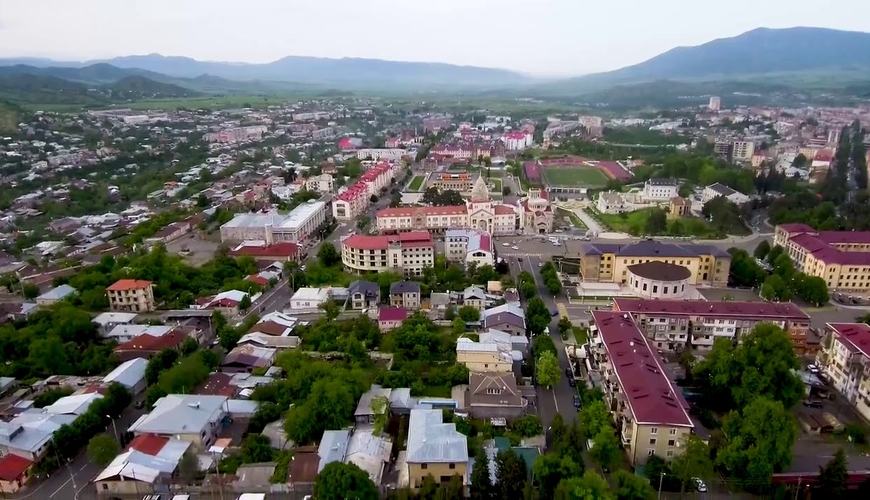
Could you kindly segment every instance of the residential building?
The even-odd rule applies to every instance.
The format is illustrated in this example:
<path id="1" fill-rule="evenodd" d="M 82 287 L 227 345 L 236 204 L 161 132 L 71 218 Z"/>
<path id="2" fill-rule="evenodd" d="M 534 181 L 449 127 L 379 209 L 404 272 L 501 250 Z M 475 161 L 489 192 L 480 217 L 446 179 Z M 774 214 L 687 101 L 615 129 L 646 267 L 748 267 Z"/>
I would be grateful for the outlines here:
<path id="1" fill-rule="evenodd" d="M 445 248 L 445 256 L 448 261 L 462 263 L 466 265 L 473 263 L 478 266 L 488 265 L 495 266 L 495 260 L 493 242 L 491 236 L 484 231 L 472 229 L 447 229 L 444 242 Z"/>
<path id="2" fill-rule="evenodd" d="M 157 400 L 151 412 L 142 416 L 130 426 L 129 431 L 138 436 L 151 434 L 166 437 L 173 440 L 182 440 L 190 442 L 196 450 L 206 451 L 216 438 L 228 413 L 228 398 L 223 396 L 191 395 L 170 394 Z"/>
<path id="3" fill-rule="evenodd" d="M 473 307 L 480 311 L 484 310 L 489 302 L 485 291 L 479 287 L 471 285 L 465 289 L 462 294 L 462 305 Z"/>
<path id="4" fill-rule="evenodd" d="M 688 300 L 684 299 L 631 299 L 618 297 L 613 299 L 613 311 L 629 312 L 657 350 L 671 351 L 688 346 L 698 350 L 710 350 L 717 339 L 725 338 L 737 343 L 761 323 L 770 323 L 784 329 L 789 335 L 797 354 L 804 354 L 807 348 L 807 339 L 811 318 L 796 305 L 790 302 L 779 303 L 761 302 Z"/>
<path id="5" fill-rule="evenodd" d="M 517 364 L 521 363 L 523 355 L 519 354 L 519 361 L 515 360 L 510 344 L 505 345 L 493 342 L 474 341 L 466 337 L 460 337 L 457 341 L 456 354 L 457 362 L 466 366 L 470 372 L 514 373 Z"/>
<path id="6" fill-rule="evenodd" d="M 870 419 L 870 326 L 863 323 L 827 323 L 825 331 L 825 336 L 822 342 L 822 349 L 818 355 L 818 362 L 836 390 L 841 393 L 863 418 Z"/>
<path id="7" fill-rule="evenodd" d="M 189 220 L 185 220 L 172 223 L 159 230 L 154 236 L 144 239 L 143 243 L 146 245 L 151 246 L 158 243 L 161 243 L 165 245 L 180 238 L 191 231 L 193 227 Z"/>
<path id="8" fill-rule="evenodd" d="M 739 205 L 750 202 L 750 198 L 748 196 L 720 183 L 714 183 L 704 189 L 702 196 L 702 203 L 706 203 L 711 200 L 717 197 L 722 196 L 726 198 L 733 203 Z"/>
<path id="9" fill-rule="evenodd" d="M 617 433 L 632 466 L 645 465 L 650 456 L 656 455 L 670 461 L 682 451 L 681 445 L 692 432 L 694 425 L 688 413 L 688 405 L 677 387 L 661 364 L 660 358 L 629 312 L 593 311 L 588 344 L 590 366 L 600 375 L 606 402 L 616 423 Z"/>
<path id="10" fill-rule="evenodd" d="M 191 442 L 170 437 L 144 434 L 136 437 L 131 441 L 126 451 L 117 456 L 107 467 L 94 478 L 93 482 L 98 496 L 113 495 L 139 495 L 168 491 L 173 483 L 178 464 L 191 447 Z"/>
<path id="11" fill-rule="evenodd" d="M 108 385 L 113 383 L 117 383 L 129 390 L 134 397 L 145 390 L 146 386 L 145 372 L 148 364 L 148 360 L 141 358 L 134 358 L 122 363 L 103 378 L 103 384 Z"/>
<path id="12" fill-rule="evenodd" d="M 221 363 L 221 371 L 228 373 L 250 373 L 257 369 L 266 369 L 272 366 L 277 353 L 276 349 L 248 344 L 243 344 L 235 347 L 226 355 Z"/>
<path id="13" fill-rule="evenodd" d="M 36 304 L 39 306 L 50 306 L 62 301 L 67 298 L 72 296 L 78 293 L 76 289 L 66 284 L 54 288 L 36 297 Z"/>
<path id="14" fill-rule="evenodd" d="M 329 430 L 325 431 L 317 450 L 318 462 L 316 467 L 318 472 L 323 470 L 326 465 L 333 462 L 340 462 L 357 465 L 361 470 L 365 471 L 376 486 L 380 487 L 383 479 L 383 475 L 387 465 L 390 461 L 390 454 L 392 447 L 392 442 L 388 439 L 373 435 L 373 428 L 357 428 L 350 430 Z"/>
<path id="15" fill-rule="evenodd" d="M 644 183 L 642 194 L 643 197 L 649 200 L 669 200 L 677 196 L 679 191 L 679 181 L 672 178 L 651 178 Z"/>
<path id="16" fill-rule="evenodd" d="M 824 279 L 829 289 L 849 293 L 865 293 L 870 290 L 870 231 L 818 231 L 804 224 L 796 223 L 776 226 L 773 243 L 782 247 L 791 259 L 797 271 Z"/>
<path id="17" fill-rule="evenodd" d="M 396 161 L 401 160 L 404 156 L 408 154 L 407 150 L 396 148 L 389 149 L 385 148 L 376 149 L 370 148 L 356 150 L 356 155 L 359 160 L 371 160 L 376 161 L 387 160 Z"/>
<path id="18" fill-rule="evenodd" d="M 125 343 L 141 335 L 149 335 L 155 337 L 163 336 L 174 328 L 168 325 L 129 324 L 125 325 L 119 325 L 102 335 L 104 338 L 113 340 L 119 344 Z"/>
<path id="19" fill-rule="evenodd" d="M 190 337 L 192 332 L 181 326 L 177 326 L 160 336 L 155 336 L 148 334 L 143 334 L 135 337 L 129 341 L 116 346 L 113 351 L 121 361 L 125 361 L 136 358 L 143 358 L 148 359 L 165 349 L 179 349 L 185 340 Z"/>
<path id="20" fill-rule="evenodd" d="M 580 271 L 584 281 L 628 284 L 628 267 L 635 264 L 658 261 L 683 266 L 690 270 L 689 285 L 727 286 L 731 257 L 725 250 L 713 245 L 666 243 L 650 239 L 626 244 L 600 243 L 585 243 L 580 245 L 578 250 Z"/>
<path id="21" fill-rule="evenodd" d="M 25 411 L 17 415 L 8 422 L 0 422 L 0 456 L 15 455 L 28 459 L 33 462 L 38 462 L 46 453 L 55 431 L 64 425 L 70 425 L 76 420 L 77 416 L 72 414 L 53 414 L 40 411 Z"/>
<path id="22" fill-rule="evenodd" d="M 508 333 L 513 336 L 526 336 L 526 327 L 524 311 L 519 305 L 511 303 L 507 303 L 502 305 L 481 311 L 481 326 L 486 329 L 494 329 Z"/>
<path id="23" fill-rule="evenodd" d="M 404 321 L 408 318 L 409 314 L 407 309 L 399 307 L 381 307 L 378 311 L 378 320 L 379 330 L 382 332 L 386 332 L 401 326 Z"/>
<path id="24" fill-rule="evenodd" d="M 751 161 L 755 151 L 755 143 L 752 141 L 747 141 L 734 141 L 732 152 L 732 156 L 735 161 Z"/>
<path id="25" fill-rule="evenodd" d="M 721 105 L 721 101 L 720 97 L 716 96 L 711 96 L 709 100 L 708 109 L 709 111 L 716 112 L 720 111 Z"/>
<path id="26" fill-rule="evenodd" d="M 692 204 L 690 199 L 677 196 L 670 199 L 669 204 L 668 217 L 673 218 L 688 217 L 691 213 Z"/>
<path id="27" fill-rule="evenodd" d="M 424 269 L 434 266 L 435 244 L 431 234 L 425 231 L 415 231 L 394 235 L 370 235 L 356 234 L 343 239 L 341 243 L 342 262 L 346 271 L 358 274 L 392 271 L 408 276 L 420 276 Z"/>
<path id="28" fill-rule="evenodd" d="M 364 213 L 371 202 L 371 197 L 383 195 L 401 168 L 398 163 L 381 162 L 364 172 L 358 181 L 339 194 L 332 202 L 333 217 L 338 220 L 353 220 Z"/>
<path id="29" fill-rule="evenodd" d="M 505 149 L 509 151 L 515 151 L 524 149 L 533 145 L 534 143 L 533 134 L 527 131 L 522 131 L 520 132 L 508 132 L 502 135 L 501 139 L 505 146 Z"/>
<path id="30" fill-rule="evenodd" d="M 325 303 L 332 298 L 326 288 L 320 288 L 300 287 L 293 295 L 290 300 L 289 309 L 293 311 L 316 311 Z"/>
<path id="31" fill-rule="evenodd" d="M 62 397 L 50 405 L 41 410 L 45 413 L 56 415 L 72 415 L 78 417 L 85 413 L 91 405 L 96 401 L 105 397 L 98 392 L 85 392 Z"/>
<path id="32" fill-rule="evenodd" d="M 389 301 L 390 305 L 407 309 L 419 309 L 421 305 L 421 301 L 422 297 L 420 284 L 417 281 L 407 281 L 393 282 L 390 287 L 390 296 Z"/>
<path id="33" fill-rule="evenodd" d="M 516 382 L 516 377 L 513 373 L 471 372 L 469 376 L 469 384 L 465 396 L 465 406 L 474 418 L 487 419 L 496 418 L 515 419 L 521 417 L 528 402 L 522 396 Z"/>
<path id="34" fill-rule="evenodd" d="M 360 280 L 354 280 L 348 287 L 350 295 L 349 305 L 352 310 L 360 310 L 370 308 L 376 308 L 380 303 L 380 286 L 372 282 Z"/>
<path id="35" fill-rule="evenodd" d="M 153 291 L 153 283 L 147 280 L 121 279 L 106 288 L 110 305 L 110 309 L 117 311 L 125 311 L 137 313 L 154 311 L 156 307 Z"/>
<path id="36" fill-rule="evenodd" d="M 328 174 L 314 175 L 306 179 L 306 190 L 323 193 L 332 193 L 334 190 L 334 179 L 332 175 Z"/>
<path id="37" fill-rule="evenodd" d="M 236 316 L 240 313 L 240 307 L 245 296 L 248 296 L 252 303 L 260 294 L 251 296 L 245 292 L 238 290 L 228 290 L 211 297 L 204 297 L 197 299 L 195 308 L 200 309 L 211 309 L 216 310 L 228 318 Z"/>
<path id="38" fill-rule="evenodd" d="M 454 475 L 458 475 L 462 480 L 463 485 L 468 484 L 468 464 L 467 437 L 456 430 L 455 423 L 443 423 L 443 411 L 439 409 L 412 409 L 410 414 L 407 444 L 406 464 L 410 487 L 415 490 L 421 486 L 426 476 L 432 476 L 436 483 L 446 486 Z"/>
<path id="39" fill-rule="evenodd" d="M 29 480 L 34 462 L 28 459 L 15 454 L 9 454 L 0 458 L 0 492 L 5 496 L 8 494 L 13 495 L 19 491 Z"/>
<path id="40" fill-rule="evenodd" d="M 105 336 L 116 327 L 122 325 L 131 325 L 138 315 L 134 313 L 112 312 L 108 312 L 106 313 L 101 313 L 93 319 L 93 322 L 98 325 L 98 328 L 100 335 Z"/>
<path id="41" fill-rule="evenodd" d="M 222 225 L 220 229 L 222 242 L 241 242 L 249 240 L 263 241 L 265 245 L 271 245 L 277 242 L 291 242 L 299 244 L 307 242 L 321 225 L 327 220 L 328 212 L 328 206 L 325 201 L 309 200 L 293 209 L 290 213 L 283 215 L 276 212 L 258 213 L 246 213 L 236 214 L 232 220 Z"/>

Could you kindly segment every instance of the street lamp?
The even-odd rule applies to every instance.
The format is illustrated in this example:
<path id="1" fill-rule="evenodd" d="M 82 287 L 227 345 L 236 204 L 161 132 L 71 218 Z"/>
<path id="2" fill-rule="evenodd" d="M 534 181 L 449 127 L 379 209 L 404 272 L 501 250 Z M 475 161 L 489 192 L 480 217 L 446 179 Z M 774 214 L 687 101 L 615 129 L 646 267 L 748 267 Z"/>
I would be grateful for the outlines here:
<path id="1" fill-rule="evenodd" d="M 105 416 L 110 419 L 112 423 L 113 428 L 116 441 L 118 441 L 120 446 L 120 441 L 115 421 L 115 419 L 109 415 Z"/>

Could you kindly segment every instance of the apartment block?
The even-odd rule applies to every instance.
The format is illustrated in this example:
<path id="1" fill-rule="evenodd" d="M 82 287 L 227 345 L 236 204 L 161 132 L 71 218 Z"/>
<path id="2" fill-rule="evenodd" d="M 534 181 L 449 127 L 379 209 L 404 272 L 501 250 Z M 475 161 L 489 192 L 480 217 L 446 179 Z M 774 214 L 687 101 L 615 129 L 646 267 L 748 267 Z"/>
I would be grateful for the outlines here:
<path id="1" fill-rule="evenodd" d="M 688 404 L 661 364 L 660 358 L 630 313 L 609 311 L 593 311 L 588 343 L 589 351 L 589 361 L 592 368 L 591 377 L 600 379 L 605 398 L 617 427 L 617 433 L 632 465 L 645 465 L 650 456 L 657 455 L 666 460 L 671 460 L 681 452 L 680 444 L 693 432 L 694 425 L 688 413 Z"/>
<path id="2" fill-rule="evenodd" d="M 111 310 L 132 312 L 137 313 L 154 311 L 156 307 L 153 291 L 153 283 L 145 280 L 122 279 L 109 286 L 106 290 L 108 295 Z"/>
<path id="3" fill-rule="evenodd" d="M 804 224 L 795 223 L 778 225 L 775 230 L 774 244 L 782 247 L 791 259 L 797 271 L 824 279 L 829 289 L 844 292 L 864 293 L 870 290 L 870 231 L 818 231 Z"/>
<path id="4" fill-rule="evenodd" d="M 435 245 L 431 234 L 425 231 L 415 231 L 391 236 L 363 235 L 357 234 L 344 239 L 341 243 L 341 249 L 342 261 L 346 270 L 358 274 L 392 271 L 409 276 L 422 275 L 423 269 L 434 266 Z"/>
<path id="5" fill-rule="evenodd" d="M 870 420 L 870 326 L 862 323 L 828 323 L 822 343 L 822 348 L 817 357 L 818 363 L 829 377 L 832 384 L 855 408 L 864 418 Z"/>

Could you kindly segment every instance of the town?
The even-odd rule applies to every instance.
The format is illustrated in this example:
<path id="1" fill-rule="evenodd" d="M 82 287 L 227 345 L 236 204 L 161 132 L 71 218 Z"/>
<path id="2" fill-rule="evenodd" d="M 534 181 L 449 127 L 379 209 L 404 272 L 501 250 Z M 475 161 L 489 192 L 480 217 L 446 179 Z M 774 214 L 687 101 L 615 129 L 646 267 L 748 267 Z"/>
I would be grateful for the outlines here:
<path id="1" fill-rule="evenodd" d="M 0 490 L 9 498 L 343 498 L 574 498 L 629 499 L 820 494 L 827 499 L 870 488 L 870 192 L 868 186 L 870 107 L 786 107 L 731 105 L 724 96 L 658 115 L 520 114 L 359 97 L 322 98 L 232 109 L 21 111 L 16 126 L 0 133 L 0 311 L 0 430 Z"/>

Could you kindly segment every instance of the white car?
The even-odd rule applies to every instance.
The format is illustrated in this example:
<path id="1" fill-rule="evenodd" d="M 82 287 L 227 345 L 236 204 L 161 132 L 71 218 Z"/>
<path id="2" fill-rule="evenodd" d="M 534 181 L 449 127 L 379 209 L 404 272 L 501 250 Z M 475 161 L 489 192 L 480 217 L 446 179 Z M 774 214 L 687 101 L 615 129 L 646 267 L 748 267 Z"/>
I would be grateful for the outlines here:
<path id="1" fill-rule="evenodd" d="M 696 477 L 695 476 L 692 480 L 698 492 L 707 492 L 707 488 L 705 484 L 700 478 Z"/>
<path id="2" fill-rule="evenodd" d="M 502 245 L 502 246 L 507 247 L 511 246 L 510 245 L 510 243 L 508 242 L 504 242 Z"/>
<path id="3" fill-rule="evenodd" d="M 511 249 L 514 250 L 518 250 L 520 249 L 516 246 L 512 246 Z"/>

